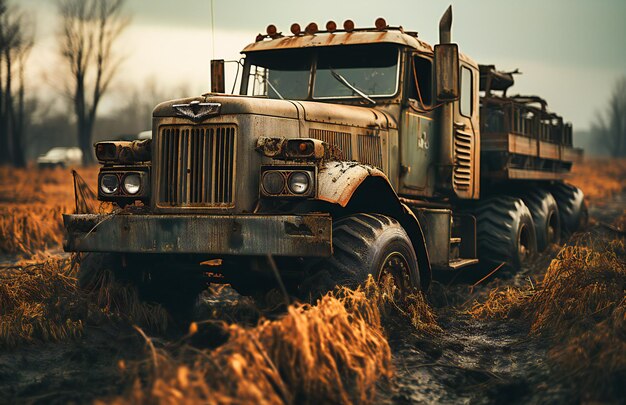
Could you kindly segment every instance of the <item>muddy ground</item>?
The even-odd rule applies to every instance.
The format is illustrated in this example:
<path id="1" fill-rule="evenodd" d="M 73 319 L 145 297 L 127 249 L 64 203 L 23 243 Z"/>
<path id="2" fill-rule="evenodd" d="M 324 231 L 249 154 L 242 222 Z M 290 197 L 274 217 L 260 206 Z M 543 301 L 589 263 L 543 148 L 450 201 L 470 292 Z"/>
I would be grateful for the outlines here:
<path id="1" fill-rule="evenodd" d="M 474 319 L 464 312 L 474 300 L 483 298 L 496 286 L 520 286 L 541 278 L 550 261 L 559 250 L 555 248 L 545 253 L 519 274 L 512 275 L 499 272 L 474 286 L 480 278 L 475 276 L 444 277 L 434 283 L 429 295 L 443 333 L 430 336 L 418 335 L 404 319 L 386 320 L 388 337 L 392 349 L 395 377 L 390 383 L 380 382 L 377 403 L 568 403 L 581 401 L 565 375 L 552 369 L 547 361 L 548 342 L 528 336 L 528 326 L 519 321 L 483 321 Z M 145 342 L 129 325 L 113 325 L 88 327 L 83 338 L 74 341 L 22 346 L 16 349 L 0 349 L 0 403 L 84 403 L 122 393 L 131 382 L 123 379 L 119 371 L 119 359 L 129 362 L 145 358 Z M 218 297 L 206 295 L 199 308 L 199 319 L 217 311 L 225 316 L 254 322 L 255 314 L 249 308 L 241 314 L 241 303 L 233 310 L 237 298 L 232 291 L 223 290 Z M 592 226 L 590 231 L 594 238 L 612 237 L 602 223 L 610 223 L 626 210 L 626 195 L 620 195 L 599 208 L 591 208 Z M 179 339 L 181 335 L 171 334 L 155 338 L 157 342 Z M 4 257 L 0 266 L 6 268 L 13 259 Z M 220 336 L 214 336 L 211 344 L 219 344 Z"/>

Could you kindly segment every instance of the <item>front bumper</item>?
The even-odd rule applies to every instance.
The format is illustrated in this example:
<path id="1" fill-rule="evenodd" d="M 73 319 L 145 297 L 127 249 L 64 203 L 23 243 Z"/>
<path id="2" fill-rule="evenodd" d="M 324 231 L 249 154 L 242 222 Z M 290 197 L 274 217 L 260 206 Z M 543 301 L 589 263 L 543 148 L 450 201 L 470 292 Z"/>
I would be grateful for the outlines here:
<path id="1" fill-rule="evenodd" d="M 332 219 L 326 214 L 294 215 L 168 215 L 134 214 L 101 215 L 95 214 L 64 214 L 63 219 L 67 234 L 63 249 L 70 252 L 164 253 L 190 253 L 220 255 L 247 255 L 252 256 L 269 254 L 279 256 L 328 257 L 332 254 L 331 239 Z"/>

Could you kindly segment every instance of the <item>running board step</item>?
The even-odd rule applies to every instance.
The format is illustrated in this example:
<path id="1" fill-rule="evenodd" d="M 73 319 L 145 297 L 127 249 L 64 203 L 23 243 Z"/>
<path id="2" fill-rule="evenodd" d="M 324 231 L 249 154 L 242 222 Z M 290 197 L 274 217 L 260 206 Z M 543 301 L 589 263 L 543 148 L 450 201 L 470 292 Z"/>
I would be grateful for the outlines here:
<path id="1" fill-rule="evenodd" d="M 450 261 L 449 266 L 450 270 L 457 270 L 464 267 L 476 264 L 480 261 L 477 259 L 465 259 L 459 258 L 461 259 L 457 259 Z"/>

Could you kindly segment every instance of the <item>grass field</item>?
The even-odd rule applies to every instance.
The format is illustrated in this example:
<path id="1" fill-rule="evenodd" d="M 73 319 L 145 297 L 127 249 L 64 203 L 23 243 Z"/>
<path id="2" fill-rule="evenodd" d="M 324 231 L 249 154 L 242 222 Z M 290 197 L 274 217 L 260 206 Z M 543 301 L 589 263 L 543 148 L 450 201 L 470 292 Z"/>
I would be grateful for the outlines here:
<path id="1" fill-rule="evenodd" d="M 297 403 L 303 402 L 366 403 L 403 399 L 403 383 L 428 373 L 416 390 L 432 400 L 434 380 L 456 400 L 464 398 L 454 387 L 485 377 L 484 383 L 497 388 L 508 375 L 473 362 L 444 364 L 442 359 L 467 356 L 470 351 L 445 337 L 454 335 L 460 319 L 469 342 L 472 330 L 509 324 L 513 335 L 546 345 L 545 354 L 548 366 L 542 378 L 570 380 L 565 392 L 552 398 L 613 401 L 623 397 L 626 366 L 626 279 L 625 252 L 626 206 L 609 224 L 603 215 L 589 233 L 576 235 L 563 246 L 555 247 L 522 277 L 497 279 L 469 289 L 465 286 L 450 287 L 459 299 L 431 308 L 434 293 L 409 297 L 406 302 L 394 301 L 393 285 L 372 286 L 357 291 L 341 290 L 323 297 L 316 305 L 294 304 L 283 315 L 262 316 L 248 298 L 240 297 L 227 288 L 212 288 L 204 294 L 199 313 L 186 332 L 177 331 L 170 316 L 159 306 L 140 302 L 134 289 L 104 277 L 92 291 L 78 289 L 75 258 L 60 254 L 63 235 L 61 213 L 75 210 L 72 174 L 66 170 L 17 170 L 0 167 L 0 252 L 3 258 L 0 270 L 0 377 L 23 366 L 38 371 L 37 361 L 18 367 L 10 362 L 23 350 L 39 350 L 41 359 L 53 356 L 50 352 L 70 350 L 60 364 L 88 366 L 99 359 L 91 377 L 66 381 L 51 380 L 36 398 L 114 403 Z M 591 212 L 604 212 L 624 194 L 625 161 L 588 161 L 576 167 L 571 182 L 580 186 L 587 196 Z M 0 397 L 28 400 L 33 387 L 13 375 L 0 385 Z M 97 168 L 78 170 L 88 184 L 95 185 Z M 417 367 L 399 367 L 407 350 Z M 462 374 L 461 382 L 446 382 L 454 371 Z M 100 378 L 121 384 L 95 384 Z M 10 384 L 29 388 L 11 392 Z"/>

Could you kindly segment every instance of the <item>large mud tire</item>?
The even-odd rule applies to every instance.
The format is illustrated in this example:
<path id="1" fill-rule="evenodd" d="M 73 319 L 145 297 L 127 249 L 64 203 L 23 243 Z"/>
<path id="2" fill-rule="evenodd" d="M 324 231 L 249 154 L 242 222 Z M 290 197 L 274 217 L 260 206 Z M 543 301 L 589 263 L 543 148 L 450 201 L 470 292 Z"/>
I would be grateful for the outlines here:
<path id="1" fill-rule="evenodd" d="M 317 264 L 309 273 L 298 289 L 300 297 L 306 300 L 313 300 L 339 286 L 354 288 L 364 283 L 370 274 L 376 281 L 381 281 L 383 274 L 390 274 L 403 295 L 421 286 L 416 255 L 409 237 L 399 222 L 390 217 L 378 214 L 354 214 L 335 221 L 333 225 L 333 256 Z"/>
<path id="2" fill-rule="evenodd" d="M 561 224 L 562 236 L 567 237 L 577 231 L 585 228 L 588 223 L 588 213 L 582 190 L 574 186 L 564 183 L 557 183 L 552 187 L 551 192 L 557 203 L 559 210 Z"/>
<path id="3" fill-rule="evenodd" d="M 521 269 L 523 263 L 537 251 L 536 233 L 532 217 L 528 208 L 520 198 L 508 196 L 495 196 L 481 202 L 476 211 L 478 256 L 481 261 L 495 264 L 506 263 L 509 268 L 515 271 Z"/>
<path id="4" fill-rule="evenodd" d="M 147 269 L 135 267 L 131 268 L 123 268 L 121 255 L 113 253 L 98 253 L 93 252 L 83 254 L 79 264 L 78 275 L 78 284 L 81 289 L 88 291 L 93 291 L 102 287 L 102 280 L 107 279 L 113 282 L 132 286 L 137 289 L 138 297 L 143 301 L 158 304 L 165 308 L 175 320 L 180 321 L 182 326 L 191 318 L 199 295 L 206 288 L 200 277 L 184 276 L 178 273 L 166 275 L 162 273 L 151 272 Z"/>
<path id="5" fill-rule="evenodd" d="M 527 190 L 521 197 L 524 202 L 530 211 L 535 228 L 537 244 L 537 251 L 542 252 L 551 244 L 558 244 L 560 241 L 561 229 L 559 213 L 557 203 L 553 196 L 547 191 L 543 189 L 536 189 L 532 190 Z"/>

